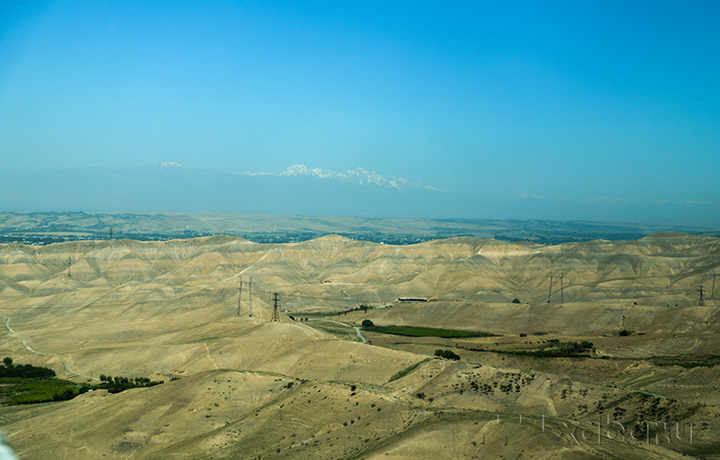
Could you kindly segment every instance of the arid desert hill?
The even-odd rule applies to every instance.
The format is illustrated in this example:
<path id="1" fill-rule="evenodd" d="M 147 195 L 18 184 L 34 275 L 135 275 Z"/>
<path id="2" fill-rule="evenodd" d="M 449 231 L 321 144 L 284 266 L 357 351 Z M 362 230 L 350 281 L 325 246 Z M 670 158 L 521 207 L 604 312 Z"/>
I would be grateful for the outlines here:
<path id="1" fill-rule="evenodd" d="M 718 421 L 718 339 L 720 311 L 713 292 L 720 259 L 719 239 L 679 234 L 655 234 L 637 241 L 572 243 L 555 246 L 458 238 L 405 246 L 384 245 L 331 236 L 295 244 L 261 244 L 226 236 L 156 242 L 125 240 L 69 242 L 44 246 L 0 245 L 0 311 L 7 333 L 0 340 L 1 352 L 17 361 L 52 367 L 61 377 L 96 382 L 100 374 L 151 376 L 169 381 L 159 386 L 112 395 L 98 391 L 65 402 L 3 409 L 0 422 L 22 458 L 493 458 L 667 458 L 718 454 L 720 435 L 707 429 L 703 440 L 648 443 L 623 431 L 623 441 L 601 435 L 598 443 L 568 435 L 561 426 L 600 420 L 635 423 L 652 413 L 645 406 L 663 407 L 664 422 Z M 407 325 L 486 332 L 495 336 L 453 340 L 436 337 L 409 339 L 359 329 L 365 318 L 378 325 Z M 595 346 L 591 357 L 543 359 L 515 353 L 549 340 L 591 340 Z M 436 347 L 453 349 L 463 358 L 456 362 L 432 357 Z M 279 294 L 280 322 L 271 321 L 275 293 Z M 403 297 L 426 298 L 428 302 L 402 302 Z"/>

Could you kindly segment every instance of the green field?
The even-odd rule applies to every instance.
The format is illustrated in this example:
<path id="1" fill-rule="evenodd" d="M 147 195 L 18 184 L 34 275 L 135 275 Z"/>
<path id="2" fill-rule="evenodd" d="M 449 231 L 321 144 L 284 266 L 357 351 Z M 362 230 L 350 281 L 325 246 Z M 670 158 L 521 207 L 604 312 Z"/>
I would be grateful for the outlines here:
<path id="1" fill-rule="evenodd" d="M 365 331 L 412 337 L 428 337 L 451 338 L 485 337 L 494 336 L 494 334 L 478 331 L 469 331 L 448 329 L 424 327 L 406 326 L 375 326 L 369 327 L 364 327 Z"/>
<path id="2" fill-rule="evenodd" d="M 5 377 L 0 379 L 0 403 L 13 405 L 16 404 L 29 404 L 45 402 L 64 399 L 70 399 L 78 394 L 80 390 L 80 386 L 76 383 L 60 379 L 38 380 L 38 379 L 14 377 Z"/>

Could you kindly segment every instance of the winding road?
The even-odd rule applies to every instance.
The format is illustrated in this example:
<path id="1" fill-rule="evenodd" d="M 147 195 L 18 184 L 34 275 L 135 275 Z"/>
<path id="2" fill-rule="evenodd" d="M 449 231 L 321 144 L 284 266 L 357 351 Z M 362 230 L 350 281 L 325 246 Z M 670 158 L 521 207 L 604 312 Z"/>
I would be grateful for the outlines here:
<path id="1" fill-rule="evenodd" d="M 57 358 L 62 361 L 67 372 L 71 374 L 85 378 L 99 381 L 99 379 L 87 375 L 76 371 L 72 369 L 69 363 L 66 359 L 61 356 L 56 354 L 50 355 Z M 41 352 L 34 349 L 27 343 L 28 337 L 16 337 L 20 342 L 29 352 L 43 356 L 47 356 L 47 353 Z M 0 315 L 5 318 L 5 326 L 8 330 L 7 335 L 14 337 L 16 336 L 16 332 L 10 325 L 11 318 L 4 315 Z"/>

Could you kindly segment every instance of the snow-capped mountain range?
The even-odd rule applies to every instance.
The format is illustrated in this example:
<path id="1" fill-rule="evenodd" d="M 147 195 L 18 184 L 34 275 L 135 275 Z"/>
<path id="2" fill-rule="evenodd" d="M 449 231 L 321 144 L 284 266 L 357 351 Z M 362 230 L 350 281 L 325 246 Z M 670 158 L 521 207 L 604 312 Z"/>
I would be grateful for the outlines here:
<path id="1" fill-rule="evenodd" d="M 279 173 L 249 172 L 243 173 L 243 175 L 252 176 L 300 177 L 311 177 L 326 180 L 331 180 L 339 182 L 348 182 L 363 185 L 374 185 L 401 190 L 412 188 L 423 188 L 436 191 L 444 191 L 433 186 L 424 185 L 420 182 L 412 182 L 404 178 L 391 176 L 386 177 L 374 171 L 369 171 L 361 167 L 343 172 L 339 172 L 320 168 L 310 168 L 303 164 L 291 166 Z"/>
<path id="2" fill-rule="evenodd" d="M 319 168 L 311 168 L 303 164 L 291 165 L 281 172 L 249 172 L 239 173 L 237 175 L 255 177 L 291 177 L 312 178 L 343 183 L 349 183 L 363 185 L 374 185 L 392 189 L 402 190 L 420 188 L 434 191 L 447 192 L 431 185 L 425 185 L 418 181 L 411 181 L 402 177 L 384 176 L 377 172 L 360 167 L 342 172 Z M 190 171 L 179 163 L 170 161 L 165 161 L 152 164 L 154 169 L 164 171 L 172 170 L 179 171 Z"/>

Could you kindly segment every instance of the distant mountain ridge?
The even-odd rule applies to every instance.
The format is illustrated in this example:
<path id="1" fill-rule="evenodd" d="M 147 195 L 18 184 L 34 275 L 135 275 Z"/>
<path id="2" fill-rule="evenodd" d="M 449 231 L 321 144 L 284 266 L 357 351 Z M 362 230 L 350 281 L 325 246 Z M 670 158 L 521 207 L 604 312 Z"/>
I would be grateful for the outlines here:
<path id="1" fill-rule="evenodd" d="M 401 177 L 385 175 L 361 167 L 343 172 L 294 164 L 280 172 L 231 172 L 186 168 L 177 162 L 168 161 L 139 167 L 119 168 L 84 167 L 65 170 L 45 170 L 21 173 L 0 171 L 0 212 L 58 212 L 69 211 L 154 213 L 161 212 L 214 212 L 251 214 L 412 218 L 516 219 L 524 220 L 620 222 L 714 228 L 720 227 L 720 202 L 678 202 L 588 198 L 583 200 L 541 197 L 522 191 L 522 184 L 518 184 L 518 196 L 499 196 L 489 193 L 443 189 Z"/>
<path id="2" fill-rule="evenodd" d="M 268 214 L 319 215 L 369 215 L 411 217 L 428 215 L 428 209 L 441 208 L 446 195 L 433 187 L 359 168 L 351 171 L 339 172 L 299 165 L 293 166 L 279 173 L 239 173 L 186 168 L 176 162 L 163 162 L 141 167 L 111 169 L 111 168 L 88 167 L 65 170 L 48 170 L 25 173 L 0 172 L 0 210 L 15 212 L 57 211 L 120 212 L 233 212 Z"/>

